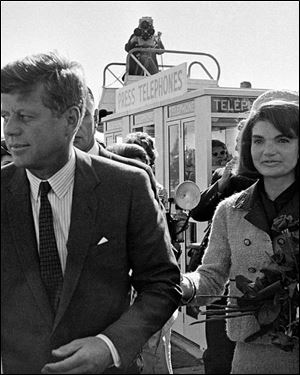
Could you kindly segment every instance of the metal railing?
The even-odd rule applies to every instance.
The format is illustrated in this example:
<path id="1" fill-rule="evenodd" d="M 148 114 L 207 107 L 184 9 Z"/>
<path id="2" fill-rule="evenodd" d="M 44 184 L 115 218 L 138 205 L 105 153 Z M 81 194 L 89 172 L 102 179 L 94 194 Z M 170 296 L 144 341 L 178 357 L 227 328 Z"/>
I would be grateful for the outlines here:
<path id="1" fill-rule="evenodd" d="M 152 76 L 149 72 L 145 67 L 138 59 L 133 53 L 140 52 L 153 52 L 157 54 L 161 54 L 166 53 L 175 54 L 192 55 L 203 56 L 212 59 L 216 66 L 217 70 L 216 78 L 215 79 L 202 62 L 198 61 L 194 61 L 188 65 L 188 76 L 190 79 L 191 69 L 193 65 L 200 65 L 203 70 L 207 75 L 210 79 L 214 79 L 219 80 L 221 71 L 219 63 L 216 58 L 212 55 L 207 53 L 199 52 L 188 51 L 170 50 L 151 48 L 134 48 L 127 53 L 126 63 L 118 63 L 114 62 L 106 65 L 103 71 L 103 88 L 107 87 L 106 86 L 106 73 L 109 72 L 118 82 L 124 86 L 124 82 L 109 68 L 112 66 L 122 66 L 126 67 L 126 73 L 129 69 L 130 58 L 143 70 L 145 76 Z M 175 66 L 173 65 L 169 65 L 161 64 L 158 68 L 170 68 Z"/>
<path id="2" fill-rule="evenodd" d="M 204 56 L 209 58 L 213 60 L 213 61 L 216 65 L 217 69 L 217 73 L 216 80 L 218 81 L 220 77 L 220 73 L 221 71 L 219 63 L 216 58 L 212 55 L 207 53 L 199 52 L 188 51 L 172 50 L 161 49 L 151 48 L 134 48 L 128 52 L 126 61 L 126 65 L 128 68 L 130 59 L 131 57 L 143 70 L 146 74 L 147 76 L 151 75 L 147 70 L 134 55 L 135 52 L 152 52 L 158 54 L 166 53 L 175 54 L 191 55 Z M 208 72 L 207 68 L 205 67 L 203 63 L 196 61 L 189 65 L 188 71 L 190 74 L 190 69 L 193 64 L 199 64 L 203 69 L 210 79 L 214 79 L 212 75 Z"/>
<path id="3" fill-rule="evenodd" d="M 116 74 L 109 68 L 112 66 L 122 66 L 126 67 L 126 63 L 118 63 L 114 62 L 106 65 L 103 71 L 103 85 L 102 87 L 106 88 L 106 76 L 108 71 L 119 83 L 121 83 L 124 87 L 124 82 L 120 80 L 120 77 L 116 76 Z M 158 64 L 159 68 L 170 68 L 174 67 L 174 65 L 160 64 L 162 65 Z M 124 72 L 125 75 L 126 71 L 126 69 Z"/>

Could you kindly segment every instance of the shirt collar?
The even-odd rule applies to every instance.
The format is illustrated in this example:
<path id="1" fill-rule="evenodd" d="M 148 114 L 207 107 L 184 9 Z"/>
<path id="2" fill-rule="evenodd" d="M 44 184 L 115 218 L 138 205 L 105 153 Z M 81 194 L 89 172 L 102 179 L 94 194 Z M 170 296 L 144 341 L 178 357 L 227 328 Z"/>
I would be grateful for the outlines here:
<path id="1" fill-rule="evenodd" d="M 92 147 L 87 153 L 89 154 L 98 156 L 99 154 L 99 147 L 96 141 L 94 141 L 94 143 Z"/>
<path id="2" fill-rule="evenodd" d="M 75 169 L 76 160 L 75 155 L 74 149 L 72 149 L 71 157 L 65 165 L 57 172 L 47 180 L 50 184 L 53 191 L 60 200 L 67 192 L 74 181 Z M 40 182 L 45 181 L 40 179 L 35 176 L 26 168 L 26 173 L 30 183 L 31 192 L 34 199 L 36 201 L 38 200 L 39 192 L 39 188 Z"/>

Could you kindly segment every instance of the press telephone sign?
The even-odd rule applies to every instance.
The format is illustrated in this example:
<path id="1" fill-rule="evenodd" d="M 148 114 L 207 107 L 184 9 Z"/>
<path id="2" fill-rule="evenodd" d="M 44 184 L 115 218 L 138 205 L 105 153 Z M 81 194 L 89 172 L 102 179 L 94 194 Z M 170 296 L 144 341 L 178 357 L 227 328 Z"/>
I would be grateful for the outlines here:
<path id="1" fill-rule="evenodd" d="M 211 112 L 224 113 L 235 113 L 246 112 L 250 110 L 253 103 L 256 98 L 257 97 L 212 97 L 211 100 Z"/>

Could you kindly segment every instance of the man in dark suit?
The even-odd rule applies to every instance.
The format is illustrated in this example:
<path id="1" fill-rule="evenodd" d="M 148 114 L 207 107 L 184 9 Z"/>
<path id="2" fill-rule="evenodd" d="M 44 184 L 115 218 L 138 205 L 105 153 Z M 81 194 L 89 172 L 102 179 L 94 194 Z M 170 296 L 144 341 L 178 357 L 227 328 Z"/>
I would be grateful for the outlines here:
<path id="1" fill-rule="evenodd" d="M 173 253 L 162 213 L 152 191 L 148 176 L 142 169 L 87 154 L 73 147 L 73 140 L 85 111 L 86 88 L 80 64 L 69 61 L 55 53 L 34 55 L 5 66 L 1 71 L 1 93 L 5 140 L 14 162 L 1 169 L 1 351 L 4 373 L 125 373 L 144 343 L 167 321 L 178 306 L 181 294 L 179 285 L 180 273 Z M 48 200 L 47 215 L 51 212 L 52 222 L 40 220 L 44 200 Z M 139 295 L 131 307 L 129 301 L 131 284 Z M 52 256 L 56 247 L 56 259 Z M 44 184 L 51 190 L 47 193 Z M 52 283 L 48 283 L 45 272 Z"/>

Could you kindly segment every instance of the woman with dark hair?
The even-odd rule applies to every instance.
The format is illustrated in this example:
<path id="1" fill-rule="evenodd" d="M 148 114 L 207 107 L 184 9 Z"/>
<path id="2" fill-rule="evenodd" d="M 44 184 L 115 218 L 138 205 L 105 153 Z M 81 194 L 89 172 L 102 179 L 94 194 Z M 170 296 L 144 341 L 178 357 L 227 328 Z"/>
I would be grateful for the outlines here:
<path id="1" fill-rule="evenodd" d="M 225 284 L 229 279 L 228 303 L 223 315 L 205 312 L 215 319 L 226 319 L 228 337 L 236 343 L 232 365 L 232 374 L 256 374 L 299 373 L 299 343 L 298 332 L 299 318 L 296 313 L 299 309 L 299 200 L 299 106 L 293 102 L 271 101 L 250 112 L 241 134 L 239 173 L 248 173 L 259 180 L 247 189 L 223 200 L 218 206 L 214 215 L 208 246 L 201 265 L 194 272 L 183 275 L 181 285 L 183 292 L 183 303 L 192 303 L 202 306 L 210 303 L 223 293 Z"/>
<path id="2" fill-rule="evenodd" d="M 295 103 L 276 100 L 263 104 L 257 111 L 252 113 L 252 115 L 248 120 L 247 124 L 243 129 L 241 135 L 241 139 L 240 162 L 238 170 L 239 173 L 245 173 L 250 174 L 256 177 L 261 177 L 261 174 L 255 166 L 255 161 L 251 155 L 253 126 L 259 121 L 270 122 L 274 128 L 286 137 L 291 139 L 298 138 L 299 132 L 299 121 L 298 104 Z M 295 170 L 297 178 L 299 175 L 299 164 L 298 162 Z"/>
<path id="3" fill-rule="evenodd" d="M 114 153 L 115 154 L 120 155 L 124 157 L 137 160 L 143 163 L 148 165 L 149 163 L 149 159 L 146 152 L 144 148 L 136 144 L 120 143 L 116 143 L 106 147 L 107 150 Z"/>

